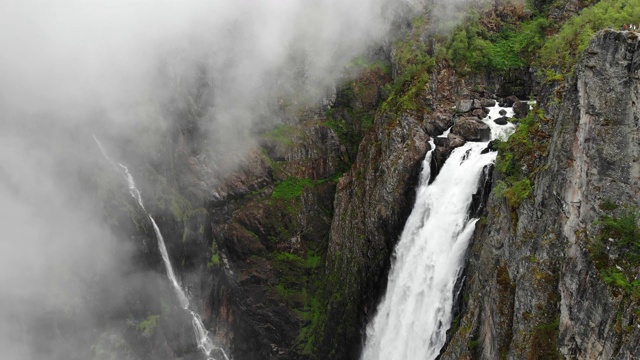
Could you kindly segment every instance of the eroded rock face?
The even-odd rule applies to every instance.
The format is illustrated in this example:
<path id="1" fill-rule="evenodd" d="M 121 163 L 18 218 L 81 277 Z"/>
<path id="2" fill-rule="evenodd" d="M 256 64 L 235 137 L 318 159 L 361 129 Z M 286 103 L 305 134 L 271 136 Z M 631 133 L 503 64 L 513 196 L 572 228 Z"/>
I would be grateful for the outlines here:
<path id="1" fill-rule="evenodd" d="M 510 209 L 506 202 L 494 194 L 490 198 L 486 224 L 479 225 L 469 257 L 464 293 L 469 297 L 460 316 L 460 325 L 453 333 L 450 341 L 442 355 L 442 359 L 479 358 L 535 359 L 541 358 L 602 359 L 631 359 L 640 357 L 640 335 L 638 303 L 618 289 L 605 283 L 588 249 L 597 235 L 600 217 L 609 213 L 602 204 L 609 200 L 619 206 L 640 207 L 640 109 L 637 98 L 640 91 L 638 71 L 638 40 L 635 34 L 604 30 L 592 40 L 561 102 L 543 102 L 544 113 L 553 120 L 541 127 L 552 135 L 546 164 L 535 178 L 535 185 L 528 199 L 516 209 Z M 548 89 L 543 98 L 551 97 L 554 89 Z"/>
<path id="2" fill-rule="evenodd" d="M 373 315 L 378 300 L 385 288 L 390 255 L 410 210 L 415 197 L 414 190 L 423 159 L 429 148 L 428 136 L 418 120 L 407 115 L 397 117 L 385 116 L 376 120 L 375 131 L 367 133 L 360 146 L 356 162 L 349 172 L 339 181 L 334 204 L 335 209 L 327 258 L 327 278 L 331 288 L 326 290 L 332 299 L 326 323 L 323 344 L 319 358 L 354 358 L 360 349 L 361 339 L 360 329 L 364 328 L 369 316 Z"/>

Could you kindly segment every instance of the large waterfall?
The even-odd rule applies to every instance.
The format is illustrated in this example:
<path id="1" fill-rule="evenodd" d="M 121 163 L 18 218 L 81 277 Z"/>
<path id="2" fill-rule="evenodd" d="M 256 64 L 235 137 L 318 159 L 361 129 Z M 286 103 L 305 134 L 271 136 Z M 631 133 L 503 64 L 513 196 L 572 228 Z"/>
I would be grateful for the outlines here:
<path id="1" fill-rule="evenodd" d="M 477 220 L 470 218 L 469 211 L 473 195 L 477 190 L 483 168 L 495 161 L 496 152 L 481 153 L 488 146 L 487 142 L 468 142 L 452 152 L 434 181 L 429 185 L 431 150 L 425 158 L 415 204 L 395 250 L 395 259 L 390 272 L 387 290 L 374 318 L 367 328 L 367 340 L 363 355 L 363 360 L 429 360 L 437 357 L 446 340 L 446 333 L 451 325 L 455 283 L 463 269 L 466 251 Z M 505 138 L 514 128 L 513 124 L 497 125 L 491 119 L 499 116 L 500 107 L 495 106 L 484 121 L 491 127 L 493 137 Z"/>
<path id="2" fill-rule="evenodd" d="M 130 195 L 135 199 L 152 223 L 157 240 L 159 249 L 165 266 L 166 273 L 181 306 L 184 310 L 189 312 L 192 317 L 192 324 L 199 349 L 207 356 L 208 360 L 230 360 L 221 347 L 215 345 L 209 336 L 209 334 L 202 322 L 201 317 L 189 308 L 189 301 L 185 293 L 179 283 L 176 277 L 168 255 L 167 249 L 161 231 L 153 218 L 147 211 L 143 203 L 141 193 L 137 188 L 133 177 L 126 166 L 111 159 L 98 139 L 94 135 L 94 139 L 103 155 L 110 163 L 120 170 L 127 181 Z"/>

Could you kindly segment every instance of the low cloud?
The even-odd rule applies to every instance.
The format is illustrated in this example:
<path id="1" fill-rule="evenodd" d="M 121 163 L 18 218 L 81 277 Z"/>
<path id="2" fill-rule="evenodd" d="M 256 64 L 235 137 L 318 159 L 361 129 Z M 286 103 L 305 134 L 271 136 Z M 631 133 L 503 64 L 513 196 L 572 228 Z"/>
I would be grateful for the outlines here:
<path id="1" fill-rule="evenodd" d="M 57 347 L 51 358 L 73 358 L 80 339 L 90 339 L 91 330 L 103 325 L 97 321 L 90 292 L 99 286 L 99 280 L 109 278 L 108 284 L 126 286 L 132 265 L 132 244 L 103 223 L 102 208 L 88 183 L 103 160 L 90 135 L 107 133 L 113 145 L 126 137 L 130 142 L 156 132 L 161 133 L 188 117 L 198 118 L 208 137 L 204 144 L 242 151 L 251 144 L 251 129 L 267 116 L 279 99 L 292 103 L 318 100 L 342 80 L 344 65 L 385 39 L 395 7 L 407 3 L 382 0 L 266 0 L 262 1 L 88 0 L 11 0 L 0 3 L 0 144 L 0 216 L 3 226 L 0 244 L 0 343 L 4 359 L 35 359 Z M 102 305 L 118 307 L 122 302 L 122 292 L 112 288 Z M 56 320 L 68 316 L 73 325 L 47 324 L 51 313 Z M 133 155 L 121 149 L 118 155 L 123 161 L 136 162 Z M 65 336 L 77 336 L 76 341 L 61 341 Z"/>

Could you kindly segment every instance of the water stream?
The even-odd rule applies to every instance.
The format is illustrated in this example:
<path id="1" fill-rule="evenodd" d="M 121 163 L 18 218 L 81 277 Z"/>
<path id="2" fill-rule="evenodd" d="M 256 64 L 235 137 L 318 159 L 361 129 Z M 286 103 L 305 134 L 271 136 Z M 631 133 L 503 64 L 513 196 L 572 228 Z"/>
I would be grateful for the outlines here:
<path id="1" fill-rule="evenodd" d="M 211 339 L 199 315 L 189 308 L 189 301 L 186 295 L 176 277 L 170 261 L 166 246 L 161 231 L 153 218 L 147 211 L 143 203 L 141 193 L 137 188 L 133 177 L 126 166 L 112 160 L 96 136 L 93 137 L 104 157 L 122 173 L 128 184 L 129 193 L 137 202 L 139 206 L 143 209 L 153 225 L 154 231 L 158 242 L 158 246 L 164 263 L 167 276 L 171 283 L 175 293 L 182 308 L 190 313 L 192 317 L 192 324 L 198 347 L 209 360 L 229 360 L 224 350 L 220 347 L 215 345 Z M 218 358 L 214 357 L 213 353 L 218 354 Z"/>
<path id="2" fill-rule="evenodd" d="M 416 201 L 395 250 L 395 257 L 390 271 L 387 290 L 374 318 L 367 328 L 367 339 L 362 358 L 366 360 L 429 360 L 437 357 L 446 340 L 446 333 L 451 324 L 455 284 L 463 269 L 467 248 L 477 220 L 469 217 L 469 211 L 473 195 L 477 190 L 484 167 L 495 162 L 496 152 L 481 153 L 487 146 L 489 142 L 468 142 L 461 147 L 454 149 L 434 181 L 430 184 L 430 164 L 432 149 L 425 157 L 417 191 Z M 515 129 L 514 124 L 497 125 L 493 122 L 501 108 L 495 106 L 484 121 L 492 128 L 492 138 L 505 138 Z M 511 109 L 506 109 L 509 117 L 513 114 Z"/>

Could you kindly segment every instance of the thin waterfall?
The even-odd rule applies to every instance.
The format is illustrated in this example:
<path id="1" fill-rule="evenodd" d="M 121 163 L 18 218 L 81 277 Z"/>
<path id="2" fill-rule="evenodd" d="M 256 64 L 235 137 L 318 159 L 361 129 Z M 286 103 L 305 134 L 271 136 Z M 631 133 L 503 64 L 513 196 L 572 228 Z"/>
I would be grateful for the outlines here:
<path id="1" fill-rule="evenodd" d="M 182 308 L 189 312 L 192 317 L 192 324 L 198 345 L 198 347 L 208 358 L 208 360 L 214 360 L 229 359 L 224 350 L 220 347 L 215 345 L 209 336 L 208 332 L 204 326 L 199 315 L 189 308 L 189 301 L 178 281 L 176 277 L 168 255 L 168 252 L 161 231 L 153 218 L 147 211 L 143 203 L 141 193 L 137 188 L 133 177 L 126 166 L 120 163 L 113 161 L 108 155 L 98 138 L 94 135 L 93 137 L 104 157 L 117 169 L 121 171 L 128 184 L 129 193 L 137 202 L 139 206 L 143 209 L 153 225 L 154 231 L 158 242 L 158 246 L 164 263 L 167 276 L 171 284 Z M 213 352 L 220 355 L 222 359 L 211 358 Z"/>
<path id="2" fill-rule="evenodd" d="M 415 205 L 406 223 L 395 251 L 395 259 L 390 271 L 386 294 L 378 307 L 376 315 L 367 328 L 367 341 L 362 356 L 363 360 L 428 360 L 437 358 L 446 340 L 446 333 L 451 324 L 455 282 L 463 270 L 466 252 L 477 220 L 469 217 L 469 209 L 484 168 L 495 162 L 496 152 L 482 153 L 489 142 L 468 142 L 461 147 L 454 149 L 433 182 L 429 186 L 431 150 L 425 157 L 418 187 Z M 501 108 L 495 106 L 484 121 L 491 127 L 493 137 L 506 138 L 515 128 L 514 124 L 496 125 L 491 119 L 496 118 Z M 511 109 L 505 109 L 511 115 Z"/>

